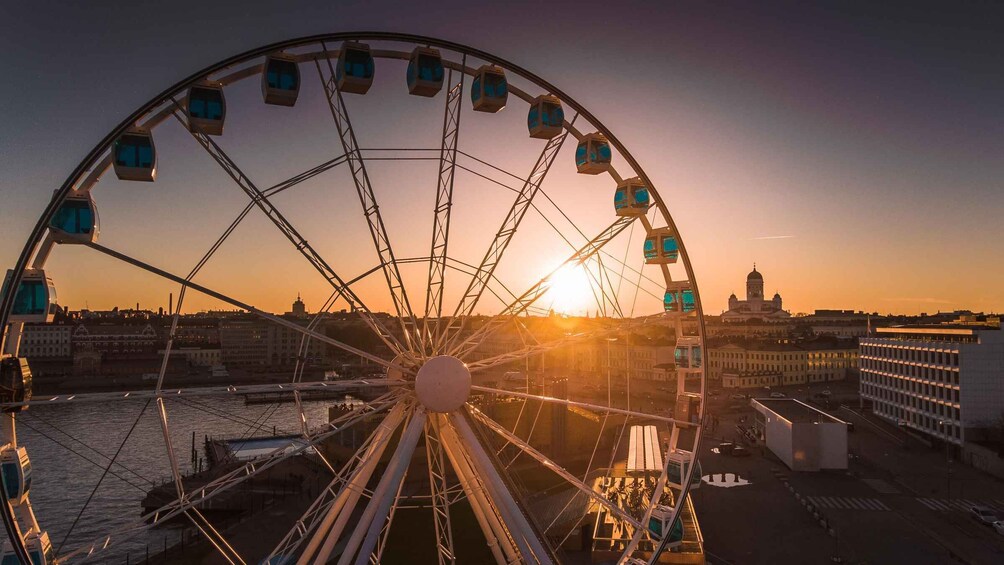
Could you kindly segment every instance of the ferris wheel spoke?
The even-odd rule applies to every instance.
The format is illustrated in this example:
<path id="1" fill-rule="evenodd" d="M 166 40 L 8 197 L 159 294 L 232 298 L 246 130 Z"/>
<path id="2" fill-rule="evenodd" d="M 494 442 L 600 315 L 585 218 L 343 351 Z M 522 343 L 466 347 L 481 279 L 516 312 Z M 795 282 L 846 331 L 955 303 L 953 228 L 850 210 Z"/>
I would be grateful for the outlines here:
<path id="1" fill-rule="evenodd" d="M 521 560 L 526 563 L 552 564 L 554 559 L 542 536 L 530 522 L 497 469 L 490 455 L 486 452 L 477 435 L 467 421 L 464 412 L 456 411 L 447 416 L 449 424 L 455 432 L 459 450 L 464 450 L 469 457 L 470 465 L 476 476 L 480 478 L 491 505 L 496 509 L 509 535 L 519 551 Z"/>
<path id="2" fill-rule="evenodd" d="M 502 426 L 468 403 L 467 408 L 469 413 L 478 421 L 506 441 L 515 446 L 532 458 L 536 460 L 544 467 L 555 473 L 569 484 L 609 510 L 613 514 L 636 529 L 643 529 L 640 522 L 621 508 L 594 490 L 554 461 Z"/>
<path id="3" fill-rule="evenodd" d="M 251 200 L 273 223 L 280 231 L 327 281 L 333 288 L 342 289 L 346 299 L 357 313 L 378 337 L 395 353 L 410 355 L 409 351 L 388 331 L 344 281 L 271 202 L 268 198 L 235 163 L 210 136 L 202 132 L 198 128 L 188 127 L 188 123 L 182 115 L 181 107 L 177 103 L 174 115 L 178 121 L 190 131 L 192 136 L 246 194 Z"/>
<path id="4" fill-rule="evenodd" d="M 356 472 L 372 458 L 376 452 L 376 444 L 380 442 L 381 433 L 373 433 L 368 437 L 335 475 L 329 484 L 317 497 L 298 520 L 294 524 L 291 529 L 267 557 L 263 559 L 262 563 L 271 563 L 273 559 L 283 563 L 293 559 L 299 546 L 311 535 L 317 531 L 323 520 L 330 512 L 342 488 L 354 477 Z"/>
<path id="5" fill-rule="evenodd" d="M 522 313 L 547 292 L 550 287 L 552 277 L 561 269 L 570 265 L 580 265 L 596 254 L 611 240 L 623 231 L 634 221 L 635 217 L 619 217 L 616 221 L 587 243 L 575 251 L 570 257 L 535 284 L 516 300 L 511 303 L 501 312 L 462 341 L 459 334 L 453 341 L 459 343 L 450 348 L 451 354 L 462 358 L 469 353 L 501 327 L 506 322 Z"/>
<path id="6" fill-rule="evenodd" d="M 441 147 L 436 201 L 434 209 L 434 218 L 425 309 L 422 333 L 423 346 L 428 356 L 438 353 L 439 345 L 438 336 L 441 319 L 451 215 L 461 113 L 461 104 L 465 73 L 459 72 L 459 81 L 451 87 L 446 96 Z M 453 70 L 450 70 L 447 84 L 452 84 Z M 429 323 L 434 316 L 435 324 Z"/>
<path id="7" fill-rule="evenodd" d="M 174 500 L 153 511 L 145 513 L 136 521 L 118 528 L 108 534 L 61 557 L 61 562 L 68 562 L 77 557 L 91 558 L 115 544 L 125 541 L 140 533 L 156 527 L 189 510 L 203 504 L 249 479 L 293 457 L 315 448 L 321 442 L 380 412 L 401 405 L 396 393 L 388 393 L 375 400 L 370 405 L 356 409 L 318 428 L 304 444 L 290 449 L 279 447 L 269 454 L 226 473 L 186 495 L 183 500 Z"/>
<path id="8" fill-rule="evenodd" d="M 611 407 L 541 395 L 525 393 L 476 385 L 472 385 L 470 390 L 475 391 L 535 400 L 587 409 L 599 414 L 609 413 L 629 416 L 644 420 L 650 420 L 674 424 L 681 428 L 696 428 L 697 424 L 664 416 Z"/>
<path id="9" fill-rule="evenodd" d="M 352 532 L 342 548 L 339 564 L 350 563 L 354 556 L 357 564 L 367 563 L 385 526 L 393 504 L 397 497 L 398 490 L 411 462 L 425 426 L 426 416 L 425 409 L 421 407 L 411 407 L 411 415 L 393 456 L 361 515 L 353 526 Z M 323 564 L 329 559 L 340 536 L 345 520 L 339 519 L 327 536 L 314 561 Z M 353 509 L 346 505 L 341 511 L 341 515 L 346 519 Z M 299 561 L 305 562 L 302 554 Z"/>
<path id="10" fill-rule="evenodd" d="M 306 565 L 312 563 L 326 563 L 334 551 L 345 528 L 348 524 L 363 492 L 393 435 L 406 419 L 409 406 L 399 402 L 378 426 L 371 436 L 371 441 L 361 462 L 356 468 L 351 476 L 334 497 L 322 520 L 318 524 L 312 537 L 297 560 L 297 565 Z"/>
<path id="11" fill-rule="evenodd" d="M 263 190 L 262 192 L 265 197 L 269 197 L 282 192 L 296 185 L 306 181 L 329 170 L 347 162 L 349 158 L 343 154 L 320 164 Z"/>
<path id="12" fill-rule="evenodd" d="M 329 77 L 325 77 L 319 60 L 315 59 L 315 63 L 325 94 L 353 179 L 375 248 L 383 270 L 405 341 L 404 349 L 399 354 L 406 353 L 413 357 L 418 356 L 421 342 L 418 335 L 418 325 L 408 297 L 365 165 L 342 96 L 330 58 L 326 58 Z"/>
<path id="13" fill-rule="evenodd" d="M 481 371 L 548 352 L 558 348 L 571 346 L 597 338 L 633 330 L 654 323 L 658 323 L 665 320 L 663 313 L 648 316 L 632 319 L 614 326 L 571 334 L 560 338 L 544 342 L 540 342 L 530 345 L 525 344 L 521 349 L 481 359 L 467 363 L 471 372 Z"/>
<path id="14" fill-rule="evenodd" d="M 338 561 L 338 565 L 347 565 L 351 562 L 357 565 L 364 565 L 369 562 L 370 557 L 375 550 L 400 486 L 421 436 L 426 420 L 425 409 L 420 406 L 415 408 L 399 440 L 397 447 L 364 511 L 355 525 Z M 318 562 L 331 556 L 323 553 L 318 556 Z"/>
<path id="15" fill-rule="evenodd" d="M 453 541 L 452 527 L 450 513 L 450 502 L 447 487 L 447 472 L 442 441 L 440 437 L 441 418 L 439 414 L 434 414 L 429 419 L 426 425 L 425 435 L 426 441 L 426 453 L 428 466 L 431 498 L 433 510 L 437 553 L 439 565 L 456 562 Z"/>
<path id="16" fill-rule="evenodd" d="M 184 513 L 200 532 L 226 561 L 232 565 L 246 565 L 246 563 L 240 555 L 219 531 L 198 509 L 193 507 L 186 510 Z"/>
<path id="17" fill-rule="evenodd" d="M 122 401 L 138 401 L 162 397 L 170 399 L 183 399 L 197 397 L 228 396 L 269 393 L 284 393 L 318 391 L 350 392 L 356 390 L 404 387 L 407 383 L 394 379 L 378 378 L 331 382 L 321 381 L 298 383 L 281 383 L 246 385 L 228 385 L 182 388 L 165 388 L 158 392 L 154 389 L 139 389 L 131 391 L 123 391 L 34 396 L 29 401 L 0 403 L 0 409 L 42 405 L 92 403 L 96 402 L 103 403 Z"/>
<path id="18" fill-rule="evenodd" d="M 358 356 L 362 357 L 382 366 L 399 370 L 410 375 L 412 371 L 370 353 L 333 339 L 323 334 L 306 328 L 296 323 L 263 311 L 240 301 L 187 280 L 134 258 L 103 246 L 94 242 L 85 244 L 96 250 L 127 263 L 212 297 L 262 318 L 295 331 L 309 335 L 313 338 Z"/>
<path id="19" fill-rule="evenodd" d="M 455 310 L 449 325 L 443 328 L 438 337 L 440 348 L 446 345 L 450 332 L 460 335 L 469 318 L 473 313 L 507 248 L 531 205 L 568 134 L 565 129 L 561 134 L 551 139 L 546 143 L 529 175 L 524 180 L 522 188 L 518 191 L 514 201 L 469 284 Z M 577 115 L 572 117 L 571 124 L 575 121 Z"/>

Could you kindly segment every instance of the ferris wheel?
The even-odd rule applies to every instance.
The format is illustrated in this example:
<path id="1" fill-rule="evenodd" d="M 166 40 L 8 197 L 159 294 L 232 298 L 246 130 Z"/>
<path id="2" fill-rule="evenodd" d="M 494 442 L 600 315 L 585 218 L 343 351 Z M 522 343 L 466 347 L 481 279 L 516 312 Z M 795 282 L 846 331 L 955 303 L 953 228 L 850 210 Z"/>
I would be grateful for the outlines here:
<path id="1" fill-rule="evenodd" d="M 4 524 L 9 537 L 3 556 L 37 564 L 102 562 L 118 544 L 174 520 L 196 529 L 224 563 L 392 563 L 387 548 L 397 529 L 410 527 L 402 516 L 405 501 L 428 509 L 434 535 L 423 541 L 440 564 L 458 562 L 459 538 L 478 533 L 482 552 L 497 564 L 569 562 L 569 538 L 597 561 L 656 563 L 700 537 L 688 493 L 701 482 L 697 456 L 704 413 L 703 318 L 692 266 L 666 201 L 625 147 L 585 108 L 543 78 L 487 52 L 439 39 L 394 33 L 357 32 L 293 39 L 233 56 L 178 82 L 135 111 L 95 146 L 52 197 L 5 281 L 0 312 L 4 358 L 0 394 Z M 144 402 L 158 422 L 173 484 L 173 499 L 141 515 L 125 516 L 105 534 L 75 546 L 50 543 L 47 515 L 32 508 L 32 480 L 52 471 L 29 461 L 34 446 L 18 442 L 17 423 L 35 407 Z M 33 396 L 31 367 L 19 350 L 25 326 L 54 320 L 57 288 L 74 287 L 76 275 L 52 276 L 65 248 L 72 248 L 74 270 L 85 253 L 178 289 L 155 387 Z M 120 233 L 117 246 L 99 239 L 98 203 L 155 189 L 183 143 L 220 175 L 201 184 L 241 196 L 242 208 L 187 273 L 157 262 L 179 234 L 154 239 Z M 167 369 L 186 298 L 196 294 L 284 329 L 299 340 L 292 380 L 275 384 L 173 386 Z M 292 393 L 302 441 L 265 454 L 193 487 L 172 437 L 172 403 L 273 392 Z M 271 313 L 200 277 L 235 231 L 254 217 L 267 226 L 331 294 L 308 322 Z M 224 527 L 203 512 L 214 499 L 292 458 L 309 453 L 329 471 L 330 481 L 302 512 L 271 528 L 282 535 L 254 554 L 234 538 L 241 525 Z M 255 135 L 259 150 L 292 114 L 302 116 L 295 135 L 328 132 L 310 147 L 324 147 L 328 158 L 266 185 L 263 179 L 297 163 L 281 142 L 243 161 L 238 155 Z M 374 378 L 314 382 L 303 378 L 311 343 L 384 369 Z M 349 237 L 345 221 L 299 228 L 289 210 L 307 210 L 296 188 L 337 175 L 319 206 L 355 214 L 359 231 Z M 302 398 L 315 391 L 364 390 L 367 400 L 325 421 L 310 422 Z M 643 386 L 630 341 L 646 335 L 671 357 L 656 365 L 665 386 Z M 373 336 L 369 347 L 331 336 L 319 323 L 340 304 Z M 593 301 L 574 322 L 550 315 L 576 276 Z M 367 433 L 347 456 L 337 458 L 319 446 L 356 427 Z M 428 165 L 429 177 L 382 174 L 378 167 L 401 162 Z M 230 272 L 237 288 L 285 276 L 278 269 L 268 273 Z M 403 237 L 394 223 L 428 215 L 432 218 Z M 132 200 L 115 217 L 134 211 L 141 223 L 158 221 Z M 476 183 L 499 194 L 468 199 L 464 192 Z M 410 186 L 393 191 L 379 185 L 391 177 Z M 368 267 L 358 268 L 347 256 L 367 256 Z M 182 214 L 169 220 L 182 232 L 188 225 Z M 525 154 L 529 171 L 510 172 Z M 559 247 L 543 245 L 544 234 L 557 237 Z M 402 243 L 418 245 L 424 253 L 406 253 Z M 188 197 L 188 209 L 197 216 L 201 204 Z M 461 216 L 464 198 L 477 217 Z M 465 520 L 452 516 L 463 505 Z"/>

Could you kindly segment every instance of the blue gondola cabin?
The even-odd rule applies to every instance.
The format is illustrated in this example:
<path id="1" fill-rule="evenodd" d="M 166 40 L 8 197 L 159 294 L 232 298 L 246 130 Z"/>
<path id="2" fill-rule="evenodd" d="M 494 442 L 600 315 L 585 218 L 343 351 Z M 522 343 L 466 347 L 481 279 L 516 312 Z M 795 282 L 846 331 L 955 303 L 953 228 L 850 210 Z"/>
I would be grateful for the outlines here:
<path id="1" fill-rule="evenodd" d="M 676 238 L 669 227 L 653 229 L 646 238 L 644 244 L 644 256 L 646 264 L 671 264 L 677 262 L 679 255 L 679 250 Z"/>
<path id="2" fill-rule="evenodd" d="M 0 359 L 0 402 L 9 403 L 17 403 L 30 401 L 32 393 L 32 373 L 27 359 L 22 357 L 6 356 Z M 24 407 L 16 406 L 2 409 L 6 413 L 16 413 L 22 411 Z"/>
<path id="3" fill-rule="evenodd" d="M 491 65 L 483 65 L 476 72 L 473 79 L 471 89 L 471 98 L 474 111 L 493 113 L 497 112 L 504 108 L 507 102 L 508 94 L 507 80 L 503 68 Z"/>
<path id="4" fill-rule="evenodd" d="M 677 341 L 675 352 L 675 362 L 677 369 L 701 369 L 703 365 L 702 351 L 699 337 L 693 336 L 681 336 Z"/>
<path id="5" fill-rule="evenodd" d="M 685 281 L 677 283 L 671 283 L 665 292 L 664 299 L 664 311 L 670 314 L 688 314 L 694 312 L 696 308 L 696 303 L 693 290 L 689 283 Z"/>
<path id="6" fill-rule="evenodd" d="M 366 94 L 372 84 L 375 72 L 375 63 L 368 44 L 348 41 L 342 45 L 336 67 L 335 74 L 338 88 L 342 93 Z"/>
<path id="7" fill-rule="evenodd" d="M 575 156 L 575 160 L 578 173 L 594 175 L 610 171 L 612 154 L 610 145 L 605 136 L 598 132 L 584 135 L 577 145 Z"/>
<path id="8" fill-rule="evenodd" d="M 548 95 L 540 95 L 532 101 L 528 112 L 528 128 L 530 137 L 540 139 L 551 139 L 562 133 L 564 124 L 564 114 L 560 100 L 556 97 Z"/>
<path id="9" fill-rule="evenodd" d="M 634 177 L 621 182 L 617 187 L 615 191 L 614 203 L 616 216 L 639 216 L 645 214 L 650 205 L 649 190 L 639 177 Z"/>
<path id="10" fill-rule="evenodd" d="M 670 528 L 669 523 L 672 518 L 673 508 L 665 505 L 657 505 L 652 511 L 649 522 L 649 530 L 658 537 L 662 537 L 667 534 L 669 538 L 666 548 L 672 548 L 681 544 L 684 536 L 684 528 L 679 516 Z"/>
<path id="11" fill-rule="evenodd" d="M 96 207 L 92 198 L 89 193 L 85 195 L 70 195 L 61 203 L 49 224 L 49 229 L 53 239 L 59 243 L 87 243 L 97 241 L 99 230 L 98 217 Z"/>
<path id="12" fill-rule="evenodd" d="M 295 59 L 290 55 L 283 53 L 275 53 L 266 57 L 263 67 L 262 80 L 261 85 L 265 104 L 293 107 L 297 101 L 300 85 L 300 78 L 299 67 Z"/>
<path id="13" fill-rule="evenodd" d="M 692 452 L 679 449 L 673 449 L 667 455 L 667 477 L 669 485 L 678 489 L 682 487 L 684 478 L 690 469 L 690 465 L 695 461 Z M 700 488 L 701 483 L 702 469 L 698 459 L 691 479 L 690 486 L 691 490 Z"/>
<path id="14" fill-rule="evenodd" d="M 209 135 L 222 135 L 223 131 L 226 112 L 226 105 L 222 85 L 215 83 L 204 82 L 190 87 L 187 96 L 187 114 L 189 129 L 194 132 L 199 132 Z"/>
<path id="15" fill-rule="evenodd" d="M 445 74 L 441 56 L 439 50 L 419 46 L 414 49 L 411 55 L 407 69 L 407 82 L 409 93 L 416 96 L 433 97 L 442 89 Z"/>
<path id="16" fill-rule="evenodd" d="M 112 150 L 113 167 L 117 177 L 122 180 L 153 182 L 156 177 L 156 152 L 151 133 L 146 130 L 135 128 L 127 131 L 114 142 Z"/>
<path id="17" fill-rule="evenodd" d="M 26 269 L 16 290 L 9 320 L 14 322 L 47 323 L 52 321 L 56 310 L 56 291 L 52 282 L 41 269 Z M 4 295 L 10 291 L 14 277 L 14 271 L 8 269 L 2 289 Z"/>

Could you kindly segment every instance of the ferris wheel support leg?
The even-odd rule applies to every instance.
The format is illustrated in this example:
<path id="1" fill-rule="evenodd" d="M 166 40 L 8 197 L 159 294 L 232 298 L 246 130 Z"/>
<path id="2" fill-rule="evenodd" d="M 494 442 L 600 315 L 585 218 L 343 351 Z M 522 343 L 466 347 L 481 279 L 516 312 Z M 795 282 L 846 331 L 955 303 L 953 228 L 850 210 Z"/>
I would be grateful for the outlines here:
<path id="1" fill-rule="evenodd" d="M 419 406 L 415 410 L 402 434 L 397 447 L 390 462 L 345 547 L 337 564 L 346 565 L 354 560 L 355 565 L 367 565 L 376 546 L 399 488 L 425 426 L 426 418 L 425 409 Z"/>
<path id="2" fill-rule="evenodd" d="M 440 437 L 444 451 L 458 477 L 476 518 L 485 536 L 490 550 L 499 565 L 519 562 L 519 552 L 494 507 L 489 500 L 484 486 L 468 460 L 452 426 L 441 420 Z"/>
<path id="3" fill-rule="evenodd" d="M 483 447 L 462 413 L 457 412 L 451 414 L 449 418 L 472 457 L 472 463 L 485 485 L 492 499 L 501 513 L 506 524 L 522 554 L 523 561 L 527 563 L 537 563 L 549 565 L 553 563 L 549 552 L 520 508 Z"/>
<path id="4" fill-rule="evenodd" d="M 319 524 L 315 534 L 301 554 L 296 565 L 305 565 L 317 562 L 325 563 L 334 550 L 339 538 L 381 457 L 392 435 L 404 420 L 406 413 L 405 404 L 397 404 L 374 432 L 373 440 L 363 457 L 363 461 L 337 495 L 323 521 Z M 314 554 L 319 552 L 318 556 L 314 560 Z"/>
<path id="5" fill-rule="evenodd" d="M 444 459 L 444 451 L 440 431 L 441 414 L 433 414 L 427 421 L 425 438 L 428 472 L 436 538 L 437 554 L 439 565 L 456 562 L 453 540 L 449 497 L 447 491 L 447 472 Z"/>

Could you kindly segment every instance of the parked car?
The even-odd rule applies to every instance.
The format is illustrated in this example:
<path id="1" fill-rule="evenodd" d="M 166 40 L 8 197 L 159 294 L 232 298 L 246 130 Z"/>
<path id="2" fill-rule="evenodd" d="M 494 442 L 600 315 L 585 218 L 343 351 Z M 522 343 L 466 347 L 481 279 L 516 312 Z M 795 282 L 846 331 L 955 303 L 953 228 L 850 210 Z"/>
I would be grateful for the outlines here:
<path id="1" fill-rule="evenodd" d="M 998 534 L 1004 535 L 1004 521 L 1000 520 L 995 522 L 992 525 L 995 530 Z"/>
<path id="2" fill-rule="evenodd" d="M 719 454 L 735 457 L 742 457 L 749 456 L 750 452 L 742 446 L 731 442 L 723 442 L 718 445 Z"/>
<path id="3" fill-rule="evenodd" d="M 785 398 L 785 394 L 784 394 L 780 392 L 773 392 L 771 393 L 770 394 L 770 398 Z"/>
<path id="4" fill-rule="evenodd" d="M 740 445 L 735 445 L 730 454 L 730 455 L 734 457 L 746 457 L 751 455 L 751 452 L 747 449 Z"/>
<path id="5" fill-rule="evenodd" d="M 994 512 L 988 508 L 976 505 L 970 507 L 971 515 L 974 519 L 983 524 L 989 526 L 993 526 L 995 522 L 1000 521 Z"/>

